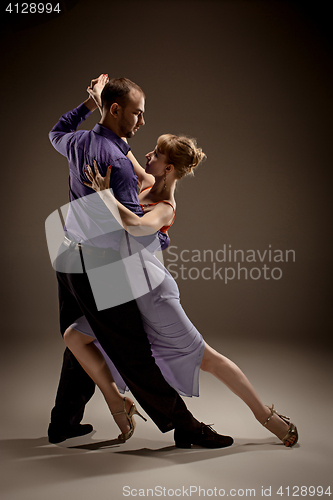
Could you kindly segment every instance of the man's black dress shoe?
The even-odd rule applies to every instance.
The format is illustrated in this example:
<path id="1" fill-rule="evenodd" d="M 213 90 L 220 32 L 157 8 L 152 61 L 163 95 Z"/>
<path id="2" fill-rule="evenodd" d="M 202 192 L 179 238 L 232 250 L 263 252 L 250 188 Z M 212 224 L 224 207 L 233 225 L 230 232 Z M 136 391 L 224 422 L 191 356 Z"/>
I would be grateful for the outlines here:
<path id="1" fill-rule="evenodd" d="M 233 444 L 233 438 L 229 436 L 224 436 L 219 434 L 213 429 L 208 425 L 201 423 L 197 430 L 191 431 L 187 431 L 182 429 L 176 428 L 174 432 L 175 446 L 179 448 L 191 448 L 192 444 L 207 448 L 222 448 L 230 446 Z"/>
<path id="2" fill-rule="evenodd" d="M 55 444 L 62 442 L 70 438 L 82 436 L 88 434 L 93 431 L 93 426 L 90 424 L 79 424 L 74 426 L 70 426 L 64 429 L 55 429 L 54 427 L 50 422 L 48 430 L 48 438 L 50 443 Z"/>

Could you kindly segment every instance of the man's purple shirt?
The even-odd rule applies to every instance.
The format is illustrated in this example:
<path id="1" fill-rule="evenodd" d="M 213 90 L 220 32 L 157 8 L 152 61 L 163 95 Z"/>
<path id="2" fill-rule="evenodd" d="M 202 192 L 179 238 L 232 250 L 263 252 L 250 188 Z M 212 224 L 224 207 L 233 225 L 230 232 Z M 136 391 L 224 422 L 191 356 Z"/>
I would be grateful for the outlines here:
<path id="1" fill-rule="evenodd" d="M 71 240 L 78 242 L 84 242 L 93 246 L 119 248 L 119 243 L 123 230 L 96 193 L 90 188 L 84 185 L 83 182 L 89 182 L 85 174 L 86 165 L 93 166 L 93 159 L 97 162 L 101 174 L 105 176 L 109 166 L 112 166 L 110 185 L 114 195 L 120 203 L 139 216 L 143 215 L 139 203 L 137 191 L 137 178 L 132 163 L 126 156 L 130 149 L 129 145 L 109 129 L 99 124 L 89 131 L 81 130 L 77 131 L 78 127 L 91 113 L 85 105 L 81 104 L 76 108 L 64 114 L 48 135 L 54 148 L 68 159 L 69 171 L 69 199 L 71 203 L 66 220 L 66 231 Z M 168 236 L 159 233 L 162 249 L 168 245 Z"/>

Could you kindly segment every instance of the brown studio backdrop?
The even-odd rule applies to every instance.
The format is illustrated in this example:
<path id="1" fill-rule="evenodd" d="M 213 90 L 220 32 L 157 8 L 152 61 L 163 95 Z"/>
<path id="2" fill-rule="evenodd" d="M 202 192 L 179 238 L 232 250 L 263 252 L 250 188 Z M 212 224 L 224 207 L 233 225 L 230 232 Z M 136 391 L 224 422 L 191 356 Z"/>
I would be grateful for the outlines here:
<path id="1" fill-rule="evenodd" d="M 284 271 L 281 280 L 233 280 L 226 284 L 219 279 L 178 280 L 184 308 L 199 330 L 213 343 L 214 336 L 258 339 L 295 338 L 311 346 L 328 346 L 330 325 L 331 219 L 330 209 L 332 81 L 331 46 L 322 25 L 310 18 L 298 4 L 288 2 L 208 1 L 125 1 L 81 0 L 63 15 L 36 26 L 7 34 L 4 39 L 3 84 L 2 167 L 9 169 L 3 177 L 3 299 L 3 325 L 7 340 L 28 338 L 53 344 L 58 341 L 56 282 L 46 248 L 44 222 L 49 214 L 67 202 L 67 161 L 53 150 L 48 140 L 48 132 L 60 116 L 86 99 L 85 89 L 91 78 L 105 71 L 111 76 L 127 76 L 142 86 L 147 96 L 145 126 L 130 143 L 134 152 L 143 163 L 145 153 L 153 148 L 158 135 L 166 132 L 187 134 L 196 137 L 208 158 L 192 178 L 184 179 L 177 189 L 178 211 L 176 221 L 170 232 L 172 244 L 180 250 L 218 250 L 223 248 L 264 250 L 269 248 L 295 251 L 296 261 L 277 265 Z M 98 118 L 96 111 L 83 128 L 92 128 Z M 202 269 L 204 264 L 184 264 Z M 260 261 L 247 267 L 263 267 Z"/>

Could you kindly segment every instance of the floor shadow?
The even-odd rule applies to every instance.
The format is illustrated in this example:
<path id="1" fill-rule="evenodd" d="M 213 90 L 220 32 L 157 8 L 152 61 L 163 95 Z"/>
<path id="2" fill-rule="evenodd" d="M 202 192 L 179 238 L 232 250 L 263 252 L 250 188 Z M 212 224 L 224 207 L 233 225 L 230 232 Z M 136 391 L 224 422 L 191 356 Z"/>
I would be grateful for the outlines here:
<path id="1" fill-rule="evenodd" d="M 205 454 L 211 455 L 212 453 L 226 455 L 256 451 L 265 450 L 269 447 L 276 450 L 277 446 L 284 450 L 285 448 L 282 444 L 269 438 L 263 439 L 259 439 L 254 442 L 250 442 L 245 439 L 236 439 L 234 444 L 231 447 L 218 449 L 208 449 L 193 445 L 191 449 L 184 449 L 176 448 L 174 444 L 165 446 L 165 443 L 138 438 L 133 438 L 125 443 L 117 439 L 99 441 L 93 439 L 94 431 L 90 434 L 92 435 L 69 439 L 59 444 L 50 444 L 47 437 L 34 438 L 30 439 L 14 439 L 0 440 L 0 446 L 3 457 L 11 460 L 38 459 L 45 457 L 49 459 L 55 458 L 61 456 L 72 456 L 76 451 L 88 456 L 90 452 L 102 451 L 104 457 L 107 450 L 118 455 L 156 457 L 178 456 L 185 455 L 190 463 L 192 461 L 191 456 L 195 454 L 200 454 L 202 460 Z M 141 446 L 144 442 L 145 446 Z"/>
<path id="2" fill-rule="evenodd" d="M 67 446 L 68 449 L 80 449 L 90 451 L 94 451 L 107 448 L 111 448 L 117 446 L 117 447 L 124 443 L 124 442 L 116 438 L 117 439 L 102 441 L 97 441 L 90 443 L 82 444 L 78 444 L 70 446 Z"/>
<path id="3" fill-rule="evenodd" d="M 46 437 L 31 439 L 10 439 L 0 441 L 1 453 L 5 459 L 2 464 L 3 484 L 4 491 L 11 491 L 18 488 L 15 478 L 20 477 L 20 488 L 55 487 L 60 483 L 64 482 L 107 477 L 127 477 L 131 473 L 148 473 L 163 469 L 167 469 L 175 465 L 189 465 L 202 462 L 202 468 L 206 467 L 205 462 L 212 459 L 225 460 L 233 455 L 271 451 L 290 451 L 281 444 L 274 442 L 269 438 L 253 441 L 249 441 L 245 439 L 236 439 L 234 444 L 230 447 L 221 449 L 207 449 L 195 446 L 190 449 L 179 449 L 172 444 L 135 437 L 123 444 L 116 439 L 99 441 L 93 439 L 92 435 L 68 440 L 58 445 L 51 445 Z M 78 442 L 84 438 L 86 442 Z"/>

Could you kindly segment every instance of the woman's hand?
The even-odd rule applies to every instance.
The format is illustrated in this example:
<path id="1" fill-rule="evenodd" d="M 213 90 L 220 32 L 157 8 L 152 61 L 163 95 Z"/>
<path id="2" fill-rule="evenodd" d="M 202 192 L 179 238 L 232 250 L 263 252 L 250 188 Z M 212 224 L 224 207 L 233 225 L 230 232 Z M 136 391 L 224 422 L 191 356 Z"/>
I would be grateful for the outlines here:
<path id="1" fill-rule="evenodd" d="M 107 74 L 101 74 L 98 78 L 91 80 L 90 86 L 87 87 L 87 91 L 92 98 L 100 109 L 102 104 L 101 101 L 101 93 L 106 83 L 108 83 L 109 79 L 109 78 Z"/>
<path id="2" fill-rule="evenodd" d="M 89 179 L 90 183 L 83 182 L 83 184 L 89 187 L 95 191 L 98 192 L 109 189 L 111 172 L 111 165 L 107 170 L 106 176 L 104 177 L 100 174 L 96 160 L 93 160 L 94 170 L 88 165 L 85 171 L 86 177 Z"/>

